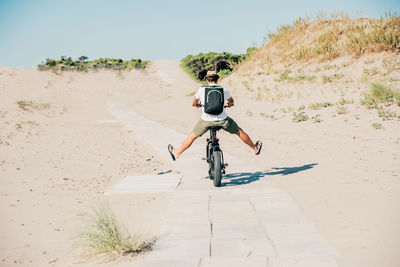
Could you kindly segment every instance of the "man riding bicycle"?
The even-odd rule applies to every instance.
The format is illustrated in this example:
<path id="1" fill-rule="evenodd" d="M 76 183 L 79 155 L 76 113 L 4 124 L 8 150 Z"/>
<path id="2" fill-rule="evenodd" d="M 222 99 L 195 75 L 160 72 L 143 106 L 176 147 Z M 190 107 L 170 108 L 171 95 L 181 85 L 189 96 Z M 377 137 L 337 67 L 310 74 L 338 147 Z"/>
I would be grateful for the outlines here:
<path id="1" fill-rule="evenodd" d="M 234 106 L 234 101 L 228 90 L 218 85 L 217 84 L 219 77 L 215 71 L 208 71 L 205 77 L 207 85 L 199 88 L 194 97 L 192 105 L 194 107 L 202 107 L 202 115 L 192 132 L 183 143 L 180 148 L 176 150 L 170 143 L 168 146 L 168 150 L 173 160 L 177 159 L 186 149 L 190 147 L 194 140 L 201 136 L 208 131 L 210 127 L 217 126 L 221 126 L 226 131 L 232 134 L 237 134 L 241 140 L 252 148 L 256 155 L 260 154 L 262 146 L 262 141 L 257 141 L 254 145 L 253 143 L 248 135 L 238 126 L 234 120 L 229 117 L 225 112 L 225 108 L 228 108 Z M 221 99 L 221 103 L 218 103 L 217 99 Z"/>

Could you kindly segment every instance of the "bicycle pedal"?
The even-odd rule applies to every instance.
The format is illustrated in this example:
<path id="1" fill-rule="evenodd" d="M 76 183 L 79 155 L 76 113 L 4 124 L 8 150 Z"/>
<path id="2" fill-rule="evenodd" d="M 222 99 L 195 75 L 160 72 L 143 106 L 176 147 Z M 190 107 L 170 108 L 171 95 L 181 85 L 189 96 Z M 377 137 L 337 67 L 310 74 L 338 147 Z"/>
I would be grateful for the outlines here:
<path id="1" fill-rule="evenodd" d="M 208 158 L 204 158 L 203 156 L 202 160 L 207 160 L 208 162 Z"/>
<path id="2" fill-rule="evenodd" d="M 224 169 L 226 167 L 228 167 L 228 163 L 227 163 L 223 164 Z"/>

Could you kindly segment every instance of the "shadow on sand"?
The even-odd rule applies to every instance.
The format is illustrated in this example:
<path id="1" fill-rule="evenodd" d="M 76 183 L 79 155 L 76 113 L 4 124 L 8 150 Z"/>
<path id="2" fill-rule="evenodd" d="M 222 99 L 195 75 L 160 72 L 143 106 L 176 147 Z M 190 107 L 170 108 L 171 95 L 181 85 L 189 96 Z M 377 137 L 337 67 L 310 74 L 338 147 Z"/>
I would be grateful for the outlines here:
<path id="1" fill-rule="evenodd" d="M 319 163 L 313 163 L 297 167 L 287 167 L 273 168 L 269 171 L 255 172 L 231 173 L 223 176 L 222 186 L 231 186 L 247 184 L 257 181 L 266 176 L 275 175 L 288 175 L 307 170 L 312 168 Z"/>

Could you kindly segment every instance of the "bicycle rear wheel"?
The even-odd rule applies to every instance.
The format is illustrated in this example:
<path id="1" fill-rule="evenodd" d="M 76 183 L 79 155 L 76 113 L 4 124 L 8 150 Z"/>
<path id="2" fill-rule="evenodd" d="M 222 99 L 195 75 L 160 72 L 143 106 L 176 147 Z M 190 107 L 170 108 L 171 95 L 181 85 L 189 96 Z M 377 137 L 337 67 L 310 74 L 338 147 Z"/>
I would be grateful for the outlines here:
<path id="1" fill-rule="evenodd" d="M 213 174 L 214 180 L 213 178 L 213 183 L 215 187 L 220 187 L 221 183 L 222 175 L 222 155 L 221 151 L 214 151 L 212 155 L 213 167 Z"/>

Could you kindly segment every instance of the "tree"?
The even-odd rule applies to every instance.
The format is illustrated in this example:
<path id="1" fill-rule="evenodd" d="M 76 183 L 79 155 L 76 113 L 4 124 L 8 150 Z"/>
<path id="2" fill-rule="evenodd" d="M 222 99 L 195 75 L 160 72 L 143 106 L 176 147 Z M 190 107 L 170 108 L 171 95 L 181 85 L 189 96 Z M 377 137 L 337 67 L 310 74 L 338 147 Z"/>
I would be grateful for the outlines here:
<path id="1" fill-rule="evenodd" d="M 86 56 L 81 56 L 77 59 L 82 63 L 83 63 L 89 58 Z"/>
<path id="2" fill-rule="evenodd" d="M 46 61 L 45 65 L 51 67 L 55 67 L 56 65 L 56 61 L 52 59 L 47 58 Z"/>

